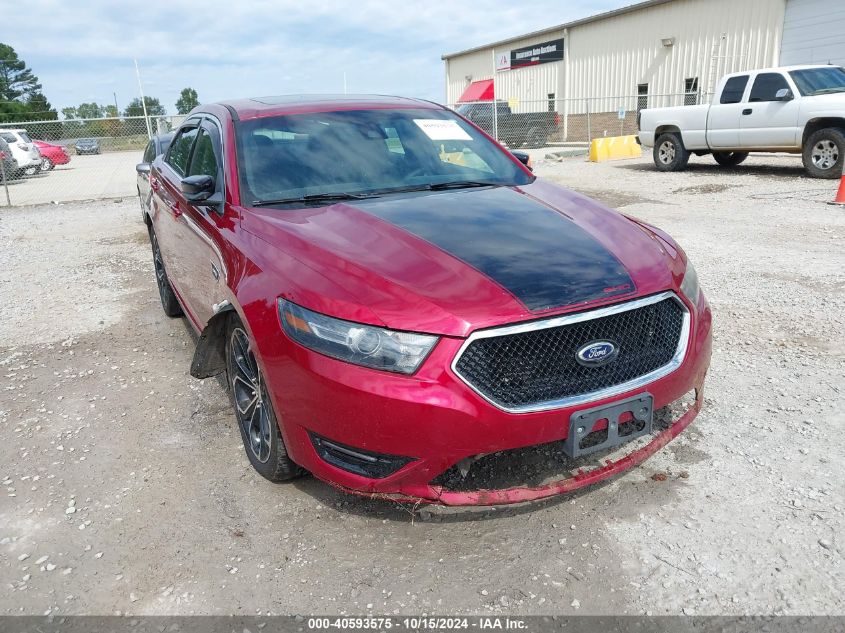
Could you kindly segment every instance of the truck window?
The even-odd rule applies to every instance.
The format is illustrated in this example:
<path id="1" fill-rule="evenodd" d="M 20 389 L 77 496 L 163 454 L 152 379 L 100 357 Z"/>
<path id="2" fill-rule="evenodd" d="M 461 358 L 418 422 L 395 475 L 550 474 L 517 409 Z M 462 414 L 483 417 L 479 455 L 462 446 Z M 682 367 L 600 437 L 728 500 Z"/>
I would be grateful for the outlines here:
<path id="1" fill-rule="evenodd" d="M 749 77 L 748 75 L 731 77 L 726 83 L 721 95 L 720 102 L 722 104 L 727 104 L 740 103 L 742 99 Z"/>
<path id="2" fill-rule="evenodd" d="M 789 89 L 789 86 L 784 76 L 779 73 L 760 73 L 756 78 L 752 87 L 749 102 L 760 102 L 775 101 L 777 91 L 781 89 Z"/>

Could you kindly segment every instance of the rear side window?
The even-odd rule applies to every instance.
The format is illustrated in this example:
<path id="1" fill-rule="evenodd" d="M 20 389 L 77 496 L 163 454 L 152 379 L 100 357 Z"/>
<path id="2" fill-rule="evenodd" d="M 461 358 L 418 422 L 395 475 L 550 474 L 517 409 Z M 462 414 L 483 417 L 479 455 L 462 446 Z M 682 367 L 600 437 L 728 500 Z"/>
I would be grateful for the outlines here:
<path id="1" fill-rule="evenodd" d="M 204 130 L 200 130 L 195 146 L 188 175 L 207 175 L 217 178 L 217 163 L 211 138 L 209 134 Z"/>
<path id="2" fill-rule="evenodd" d="M 173 142 L 165 161 L 180 175 L 185 176 L 192 145 L 198 133 L 198 128 L 195 127 L 181 130 Z"/>
<path id="3" fill-rule="evenodd" d="M 15 136 L 11 133 L 0 133 L 0 138 L 9 143 L 13 143 L 17 142 L 17 140 Z"/>
<path id="4" fill-rule="evenodd" d="M 730 78 L 726 83 L 721 95 L 720 102 L 722 104 L 726 104 L 741 103 L 743 95 L 748 82 L 749 76 L 745 75 L 746 76 L 738 76 Z"/>
<path id="5" fill-rule="evenodd" d="M 752 87 L 749 102 L 760 102 L 775 101 L 777 91 L 783 89 L 788 89 L 789 86 L 784 76 L 779 73 L 762 73 L 757 76 Z"/>

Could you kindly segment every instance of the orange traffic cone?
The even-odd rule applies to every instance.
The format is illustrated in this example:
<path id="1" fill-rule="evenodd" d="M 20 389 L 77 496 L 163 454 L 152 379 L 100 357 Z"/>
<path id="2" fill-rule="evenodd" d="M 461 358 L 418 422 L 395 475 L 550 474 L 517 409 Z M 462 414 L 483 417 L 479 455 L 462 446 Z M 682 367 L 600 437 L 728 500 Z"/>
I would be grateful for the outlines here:
<path id="1" fill-rule="evenodd" d="M 845 205 L 845 170 L 843 173 L 837 195 L 834 201 L 829 204 L 835 205 Z"/>

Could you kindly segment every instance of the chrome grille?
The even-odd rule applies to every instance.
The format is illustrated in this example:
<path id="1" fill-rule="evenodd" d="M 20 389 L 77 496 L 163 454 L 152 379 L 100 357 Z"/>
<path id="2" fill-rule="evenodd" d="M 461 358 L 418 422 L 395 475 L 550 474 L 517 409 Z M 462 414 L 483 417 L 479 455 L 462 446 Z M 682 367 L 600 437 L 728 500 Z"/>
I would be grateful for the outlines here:
<path id="1" fill-rule="evenodd" d="M 668 374 L 682 362 L 689 332 L 689 313 L 675 295 L 668 292 L 609 307 L 548 320 L 478 332 L 467 340 L 453 363 L 453 369 L 468 385 L 493 404 L 507 411 L 524 412 L 570 406 L 629 390 Z M 576 361 L 576 352 L 586 344 L 596 340 L 613 342 L 619 351 L 615 359 L 602 366 L 585 366 Z"/>

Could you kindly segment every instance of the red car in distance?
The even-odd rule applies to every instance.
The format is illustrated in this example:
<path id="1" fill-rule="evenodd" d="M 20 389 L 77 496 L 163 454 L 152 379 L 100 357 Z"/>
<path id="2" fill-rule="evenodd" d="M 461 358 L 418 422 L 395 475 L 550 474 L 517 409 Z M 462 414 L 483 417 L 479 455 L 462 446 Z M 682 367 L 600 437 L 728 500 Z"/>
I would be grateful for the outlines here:
<path id="1" fill-rule="evenodd" d="M 70 157 L 64 147 L 38 140 L 33 140 L 33 142 L 39 150 L 42 156 L 40 171 L 50 171 L 57 165 L 62 165 L 70 162 Z"/>
<path id="2" fill-rule="evenodd" d="M 188 114 L 166 153 L 155 158 L 150 171 L 151 205 L 145 210 L 160 298 L 168 316 L 184 315 L 200 335 L 190 373 L 200 379 L 225 372 L 246 453 L 256 471 L 275 482 L 306 472 L 355 494 L 455 505 L 498 505 L 544 498 L 590 485 L 642 462 L 688 426 L 700 410 L 711 351 L 711 310 L 684 251 L 665 232 L 536 176 L 481 129 L 447 108 L 421 100 L 374 96 L 288 97 L 242 100 L 201 106 Z"/>

